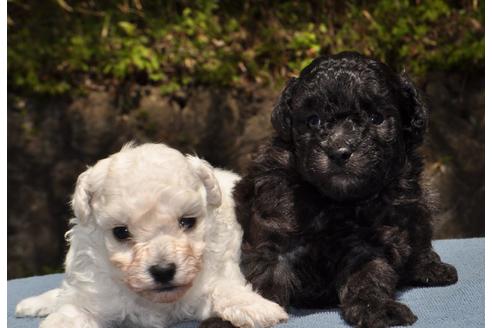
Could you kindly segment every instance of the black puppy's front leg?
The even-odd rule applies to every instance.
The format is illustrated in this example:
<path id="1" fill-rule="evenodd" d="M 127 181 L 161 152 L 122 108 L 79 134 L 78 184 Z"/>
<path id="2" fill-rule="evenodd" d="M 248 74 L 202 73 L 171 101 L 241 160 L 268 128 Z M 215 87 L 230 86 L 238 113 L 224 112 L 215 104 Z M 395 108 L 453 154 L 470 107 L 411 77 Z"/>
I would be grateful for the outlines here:
<path id="1" fill-rule="evenodd" d="M 212 317 L 205 320 L 200 323 L 199 328 L 238 328 L 230 322 L 218 317 Z"/>
<path id="2" fill-rule="evenodd" d="M 398 281 L 398 276 L 391 266 L 383 258 L 377 258 L 366 263 L 359 269 L 355 272 L 351 273 L 346 277 L 342 278 L 342 283 L 338 290 L 341 305 L 342 315 L 349 323 L 358 327 L 371 328 L 380 328 L 397 325 L 409 325 L 415 322 L 417 318 L 407 306 L 394 300 L 394 293 L 396 285 Z"/>
<path id="3" fill-rule="evenodd" d="M 258 291 L 262 296 L 280 305 L 285 309 L 289 306 L 294 291 L 299 285 L 298 280 L 292 268 L 292 264 L 286 255 L 271 247 L 260 247 L 254 250 L 243 250 L 241 262 L 241 269 L 246 278 L 253 286 L 254 290 Z"/>
<path id="4" fill-rule="evenodd" d="M 438 254 L 431 249 L 430 249 L 418 255 L 416 261 L 411 266 L 409 270 L 409 284 L 417 286 L 442 286 L 454 284 L 458 281 L 458 277 L 457 270 L 452 265 L 442 262 Z"/>

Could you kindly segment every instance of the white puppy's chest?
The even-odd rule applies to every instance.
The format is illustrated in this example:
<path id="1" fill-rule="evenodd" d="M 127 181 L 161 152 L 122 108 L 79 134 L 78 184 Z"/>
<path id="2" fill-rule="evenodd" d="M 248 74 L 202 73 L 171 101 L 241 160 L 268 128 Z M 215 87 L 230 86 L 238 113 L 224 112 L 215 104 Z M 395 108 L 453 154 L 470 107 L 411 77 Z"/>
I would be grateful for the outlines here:
<path id="1" fill-rule="evenodd" d="M 180 321 L 194 319 L 198 319 L 203 313 L 197 313 L 197 309 L 201 309 L 200 300 L 206 299 L 206 297 L 198 297 L 194 300 L 179 301 L 174 303 L 153 303 L 145 299 L 126 289 L 121 284 L 114 282 L 103 281 L 95 283 L 102 289 L 84 296 L 81 292 L 76 296 L 80 302 L 84 304 L 86 309 L 97 318 L 99 322 L 106 322 L 105 326 L 112 327 L 115 323 L 119 327 L 121 323 L 129 327 L 164 327 Z M 62 304 L 68 300 L 60 299 Z M 82 301 L 85 297 L 87 301 Z"/>

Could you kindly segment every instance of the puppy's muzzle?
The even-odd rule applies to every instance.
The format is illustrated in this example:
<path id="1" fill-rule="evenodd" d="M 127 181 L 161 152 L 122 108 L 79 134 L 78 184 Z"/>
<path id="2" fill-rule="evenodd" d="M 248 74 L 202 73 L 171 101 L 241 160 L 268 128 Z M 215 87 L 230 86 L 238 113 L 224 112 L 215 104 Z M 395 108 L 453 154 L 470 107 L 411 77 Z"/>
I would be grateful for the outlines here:
<path id="1" fill-rule="evenodd" d="M 342 166 L 349 160 L 359 143 L 359 135 L 352 123 L 348 122 L 342 122 L 334 127 L 329 131 L 327 131 L 327 139 L 321 142 L 321 146 L 331 160 L 338 165 Z"/>
<path id="2" fill-rule="evenodd" d="M 172 281 L 175 275 L 176 271 L 176 265 L 173 263 L 166 265 L 154 265 L 149 268 L 149 272 L 151 276 L 157 284 L 164 285 L 164 287 L 169 284 L 168 283 Z"/>
<path id="3" fill-rule="evenodd" d="M 343 165 L 349 159 L 352 154 L 352 150 L 348 147 L 340 147 L 327 152 L 330 159 L 339 165 Z"/>

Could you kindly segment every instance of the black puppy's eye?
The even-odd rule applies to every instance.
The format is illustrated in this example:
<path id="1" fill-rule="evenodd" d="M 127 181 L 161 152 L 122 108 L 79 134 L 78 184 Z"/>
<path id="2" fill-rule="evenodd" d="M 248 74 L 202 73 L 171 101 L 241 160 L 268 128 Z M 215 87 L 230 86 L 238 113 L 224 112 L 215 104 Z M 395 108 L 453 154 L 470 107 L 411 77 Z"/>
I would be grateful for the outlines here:
<path id="1" fill-rule="evenodd" d="M 384 120 L 384 116 L 381 114 L 377 112 L 373 112 L 369 114 L 370 121 L 374 124 L 378 125 L 382 123 Z"/>
<path id="2" fill-rule="evenodd" d="M 307 118 L 307 124 L 310 128 L 314 128 L 318 127 L 320 123 L 320 119 L 318 115 L 312 115 Z"/>
<path id="3" fill-rule="evenodd" d="M 196 222 L 196 218 L 192 217 L 188 217 L 186 218 L 182 218 L 179 220 L 179 224 L 182 229 L 187 230 L 192 229 Z"/>
<path id="4" fill-rule="evenodd" d="M 112 231 L 115 238 L 120 241 L 124 241 L 129 239 L 131 235 L 127 227 L 125 226 L 120 226 L 113 228 L 113 230 Z"/>

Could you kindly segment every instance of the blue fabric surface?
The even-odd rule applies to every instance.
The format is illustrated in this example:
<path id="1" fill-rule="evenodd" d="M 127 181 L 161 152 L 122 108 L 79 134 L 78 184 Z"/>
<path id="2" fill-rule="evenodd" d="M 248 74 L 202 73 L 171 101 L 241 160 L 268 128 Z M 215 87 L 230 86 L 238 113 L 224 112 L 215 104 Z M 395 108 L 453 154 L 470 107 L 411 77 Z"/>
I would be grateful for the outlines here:
<path id="1" fill-rule="evenodd" d="M 445 287 L 421 288 L 410 289 L 399 293 L 399 300 L 408 305 L 419 319 L 412 327 L 435 327 L 458 328 L 484 327 L 484 238 L 478 239 L 446 240 L 434 242 L 434 247 L 444 261 L 456 266 L 459 276 L 459 281 L 456 285 Z M 33 328 L 38 326 L 40 320 L 32 318 L 14 318 L 15 305 L 23 298 L 38 294 L 59 285 L 63 274 L 43 276 L 12 280 L 8 281 L 8 327 L 15 328 Z M 336 309 L 315 311 L 297 310 L 291 310 L 289 322 L 279 325 L 279 327 L 328 327 L 332 328 L 347 327 Z M 196 327 L 196 323 L 187 322 L 176 326 L 180 328 Z"/>

